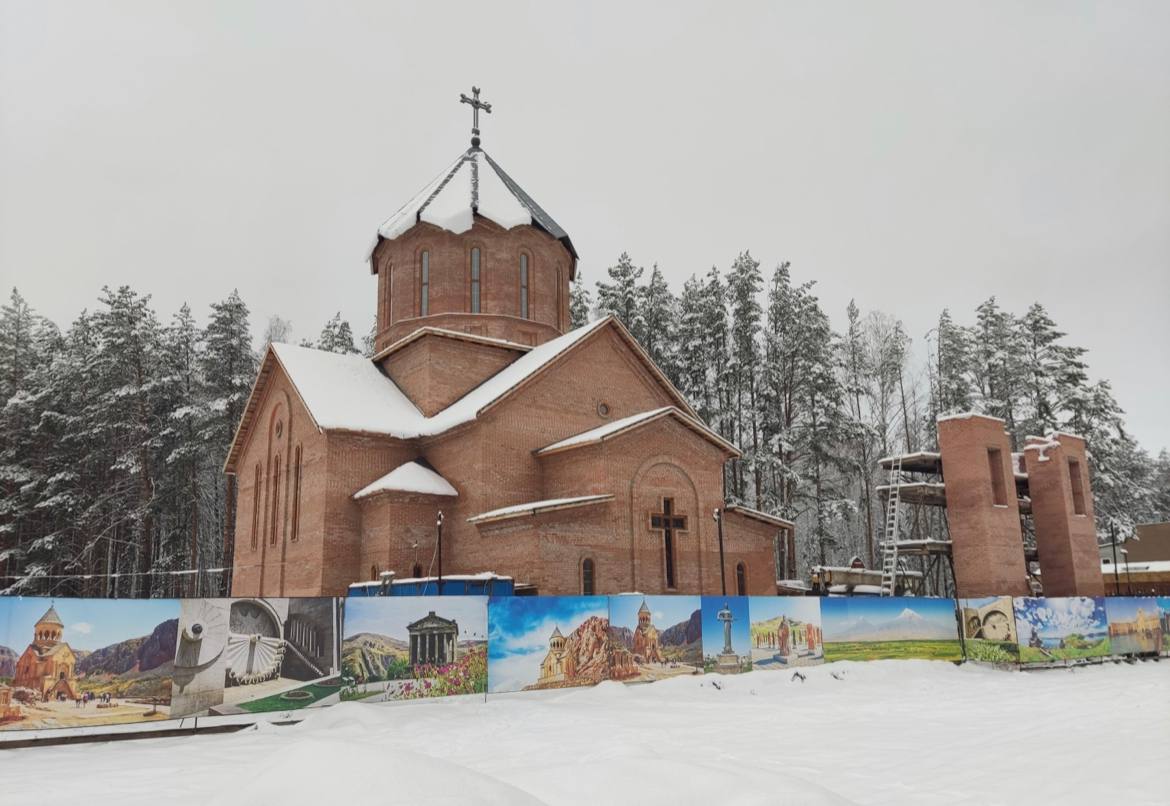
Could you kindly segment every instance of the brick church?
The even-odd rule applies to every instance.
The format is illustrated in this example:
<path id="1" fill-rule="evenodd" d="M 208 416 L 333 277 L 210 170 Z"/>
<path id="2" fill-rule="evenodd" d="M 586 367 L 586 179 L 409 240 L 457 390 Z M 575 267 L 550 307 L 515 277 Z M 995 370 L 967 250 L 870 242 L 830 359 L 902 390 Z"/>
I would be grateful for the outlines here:
<path id="1" fill-rule="evenodd" d="M 610 317 L 570 330 L 569 301 L 578 258 L 569 235 L 484 151 L 475 127 L 471 147 L 379 228 L 368 261 L 377 280 L 375 353 L 371 359 L 282 344 L 268 346 L 225 465 L 238 482 L 232 595 L 344 595 L 349 584 L 392 572 L 397 579 L 436 575 L 439 512 L 442 516 L 443 575 L 493 572 L 514 578 L 518 592 L 543 594 L 710 593 L 776 594 L 778 578 L 794 574 L 792 523 L 724 502 L 723 467 L 739 450 L 712 431 L 618 321 Z M 475 95 L 473 109 L 491 111 Z"/>

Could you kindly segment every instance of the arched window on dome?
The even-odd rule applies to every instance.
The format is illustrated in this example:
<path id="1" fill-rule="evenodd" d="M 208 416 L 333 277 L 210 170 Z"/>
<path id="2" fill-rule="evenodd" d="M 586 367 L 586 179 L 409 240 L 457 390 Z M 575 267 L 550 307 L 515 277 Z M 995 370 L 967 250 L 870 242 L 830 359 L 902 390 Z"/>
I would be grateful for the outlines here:
<path id="1" fill-rule="evenodd" d="M 746 576 L 746 568 L 744 562 L 738 562 L 736 568 L 736 583 L 737 595 L 742 596 L 747 595 Z"/>
<path id="2" fill-rule="evenodd" d="M 420 256 L 420 291 L 419 316 L 427 316 L 429 311 L 429 287 L 430 283 L 429 272 L 429 250 L 423 250 Z"/>
<path id="3" fill-rule="evenodd" d="M 481 250 L 477 247 L 471 248 L 471 313 L 479 313 L 481 309 Z"/>
<path id="4" fill-rule="evenodd" d="M 520 317 L 526 319 L 530 318 L 529 309 L 529 256 L 525 253 L 520 253 Z"/>
<path id="5" fill-rule="evenodd" d="M 587 558 L 582 561 L 581 570 L 581 585 L 582 595 L 595 595 L 595 565 L 592 558 Z"/>

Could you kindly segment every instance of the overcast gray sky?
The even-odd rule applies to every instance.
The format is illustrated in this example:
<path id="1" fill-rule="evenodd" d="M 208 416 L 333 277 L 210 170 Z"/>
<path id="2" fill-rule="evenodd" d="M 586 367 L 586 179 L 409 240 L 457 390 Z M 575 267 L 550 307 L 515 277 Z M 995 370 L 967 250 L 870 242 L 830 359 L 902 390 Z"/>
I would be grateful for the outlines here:
<path id="1" fill-rule="evenodd" d="M 659 263 L 674 287 L 749 248 L 766 268 L 791 259 L 797 280 L 812 279 L 839 327 L 848 300 L 896 314 L 919 343 L 944 305 L 969 322 L 975 304 L 993 294 L 1017 313 L 1038 298 L 1089 355 L 1094 375 L 1111 378 L 1135 435 L 1152 451 L 1170 444 L 1170 2 L 1076 2 L 534 3 L 46 2 L 0 1 L 0 280 L 17 285 L 38 310 L 65 325 L 109 283 L 152 293 L 164 318 L 186 300 L 199 312 L 237 286 L 261 328 L 271 313 L 292 320 L 295 337 L 313 336 L 337 309 L 363 333 L 374 315 L 375 284 L 362 260 L 375 228 L 467 146 L 469 111 L 457 97 L 478 83 L 495 109 L 483 122 L 484 147 L 570 232 L 591 285 L 624 249 L 640 264 Z"/>

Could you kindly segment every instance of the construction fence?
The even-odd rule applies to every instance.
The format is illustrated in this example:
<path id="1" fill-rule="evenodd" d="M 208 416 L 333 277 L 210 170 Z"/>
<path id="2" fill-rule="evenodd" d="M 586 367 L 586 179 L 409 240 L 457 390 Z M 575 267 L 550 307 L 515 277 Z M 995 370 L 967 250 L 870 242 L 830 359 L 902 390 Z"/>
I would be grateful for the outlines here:
<path id="1" fill-rule="evenodd" d="M 1117 657 L 1154 657 L 1170 654 L 1170 597 L 1109 597 L 948 599 L 915 597 L 758 597 L 622 595 L 553 597 L 403 596 L 348 598 L 238 598 L 145 600 L 0 598 L 0 738 L 11 738 L 19 730 L 102 734 L 155 722 L 160 730 L 272 717 L 296 719 L 299 712 L 350 700 L 371 702 L 586 686 L 609 680 L 638 684 L 686 675 L 794 670 L 826 662 L 907 659 L 982 662 L 1012 668 L 1094 663 Z"/>

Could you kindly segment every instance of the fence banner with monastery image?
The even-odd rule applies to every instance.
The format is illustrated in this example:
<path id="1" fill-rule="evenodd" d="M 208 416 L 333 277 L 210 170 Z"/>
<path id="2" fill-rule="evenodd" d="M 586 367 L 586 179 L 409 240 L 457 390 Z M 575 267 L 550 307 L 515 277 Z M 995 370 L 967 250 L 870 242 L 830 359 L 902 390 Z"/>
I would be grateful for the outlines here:
<path id="1" fill-rule="evenodd" d="M 840 660 L 934 659 L 983 662 L 1003 668 L 1098 663 L 1112 657 L 1147 657 L 1170 653 L 1170 597 L 971 598 L 959 600 L 907 597 L 628 596 L 508 597 L 459 596 L 319 598 L 236 598 L 165 600 L 0 597 L 0 737 L 22 730 L 66 729 L 99 735 L 127 725 L 205 717 L 281 714 L 352 700 L 371 702 L 586 686 L 606 680 L 640 684 L 681 676 L 786 670 Z"/>

